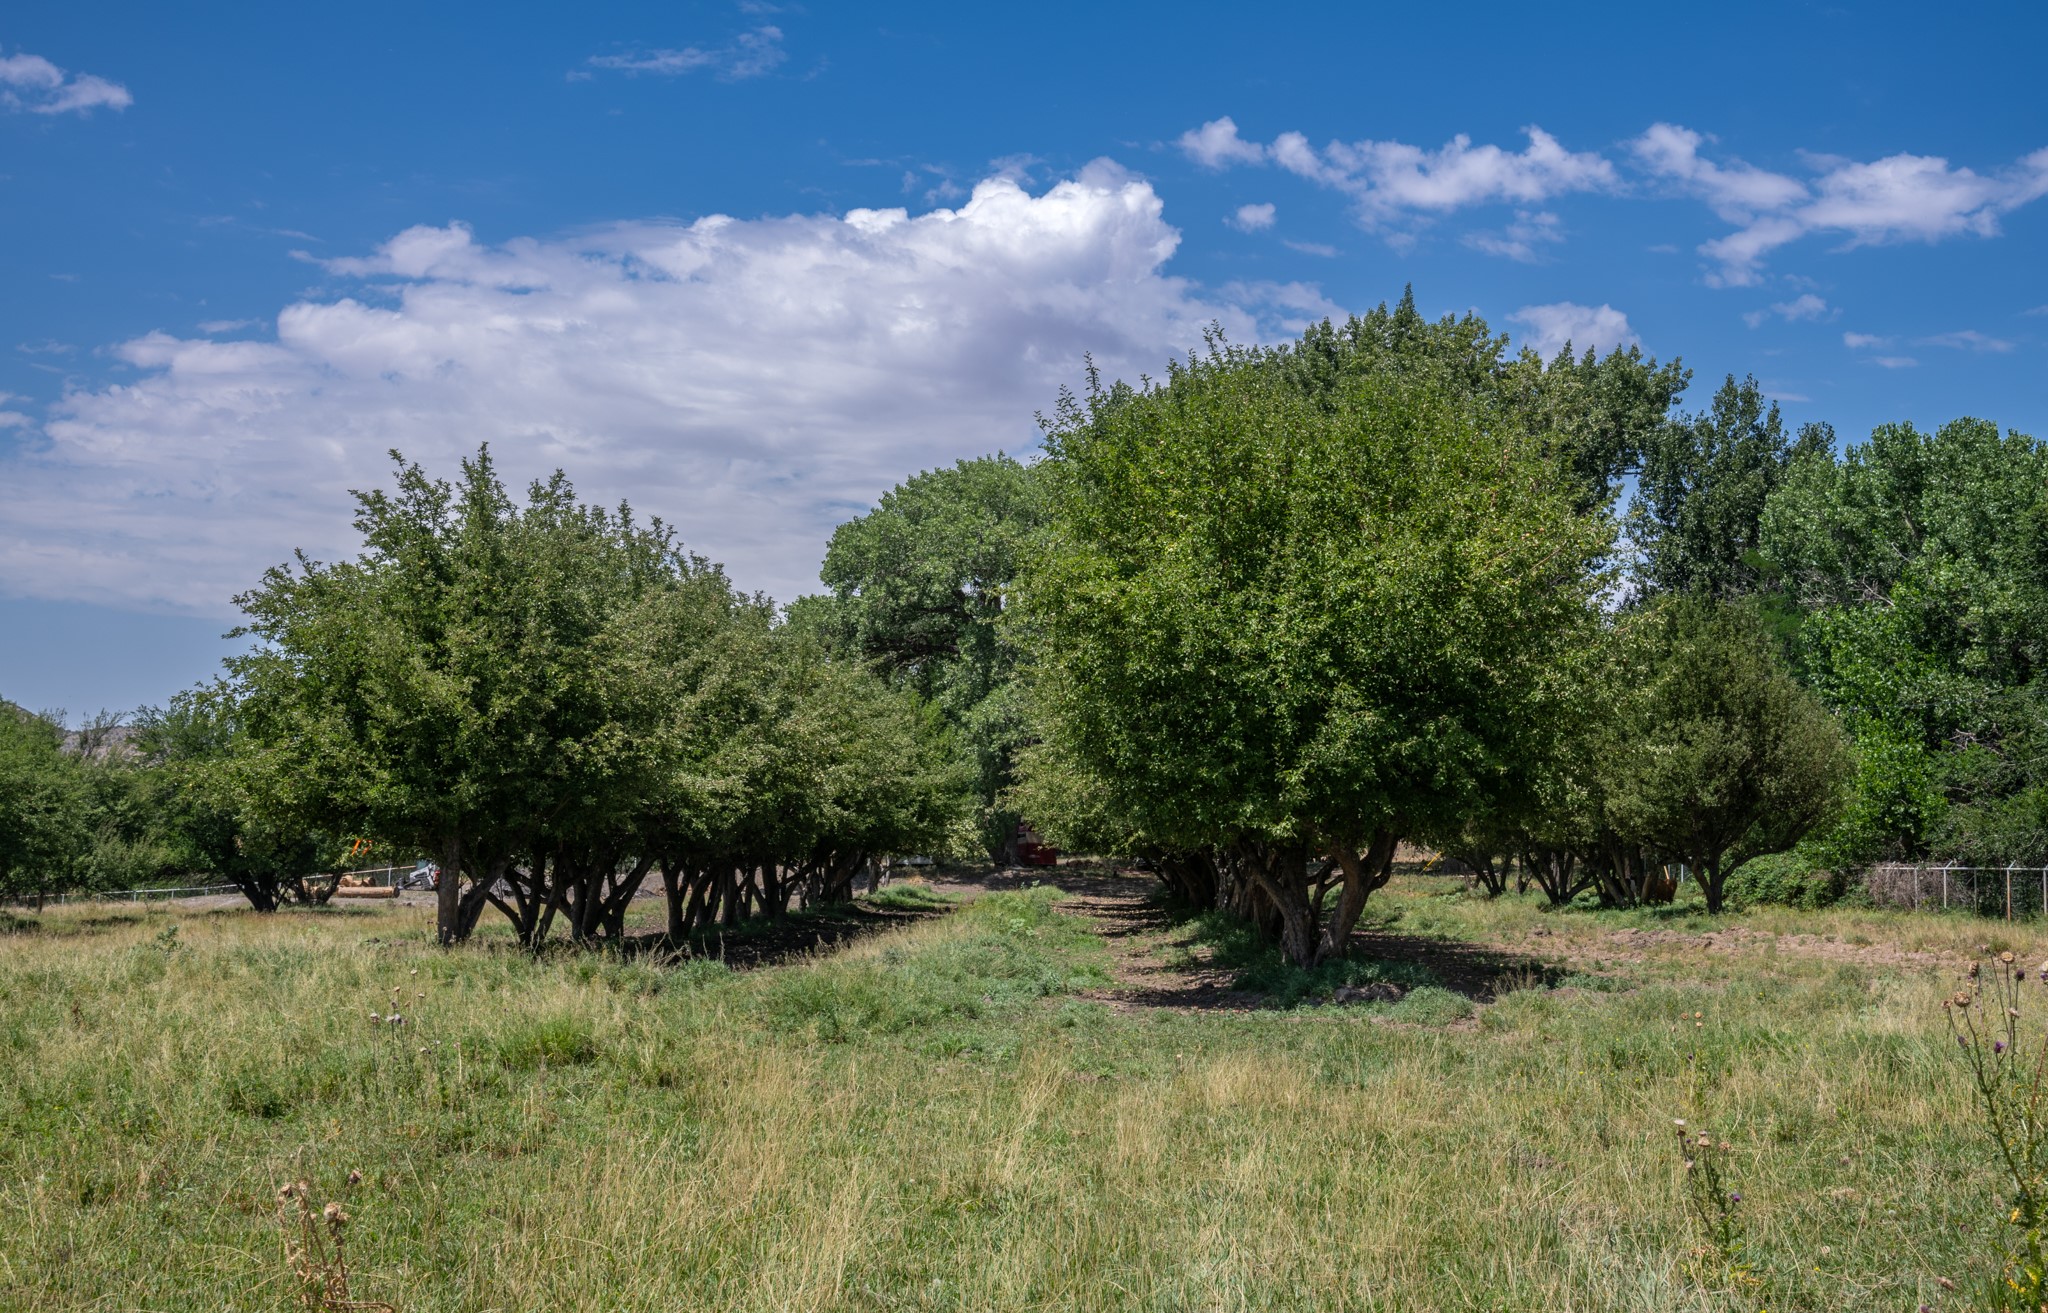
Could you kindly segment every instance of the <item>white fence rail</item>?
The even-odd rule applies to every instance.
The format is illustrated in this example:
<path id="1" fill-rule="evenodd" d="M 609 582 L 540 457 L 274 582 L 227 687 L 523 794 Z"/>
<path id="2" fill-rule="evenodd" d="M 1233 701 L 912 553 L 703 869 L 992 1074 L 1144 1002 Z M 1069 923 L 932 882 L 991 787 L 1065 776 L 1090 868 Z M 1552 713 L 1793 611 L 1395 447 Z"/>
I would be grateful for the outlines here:
<path id="1" fill-rule="evenodd" d="M 237 894 L 241 892 L 239 886 L 230 883 L 194 887 L 109 890 L 91 892 L 52 894 L 39 900 L 33 896 L 17 896 L 9 901 L 18 906 L 47 905 L 94 902 L 134 902 L 225 894 Z"/>
<path id="2" fill-rule="evenodd" d="M 2016 864 L 2000 867 L 1887 863 L 1873 866 L 1866 875 L 1866 885 L 1873 901 L 1886 906 L 1964 910 L 2008 920 L 2048 915 L 2048 867 L 2024 867 Z"/>

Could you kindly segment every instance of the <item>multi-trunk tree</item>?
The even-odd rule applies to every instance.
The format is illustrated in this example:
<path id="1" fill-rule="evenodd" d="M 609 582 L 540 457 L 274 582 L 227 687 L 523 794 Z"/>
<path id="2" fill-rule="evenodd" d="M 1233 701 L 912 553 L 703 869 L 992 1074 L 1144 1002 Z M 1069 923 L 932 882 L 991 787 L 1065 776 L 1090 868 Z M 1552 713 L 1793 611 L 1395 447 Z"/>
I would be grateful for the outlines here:
<path id="1" fill-rule="evenodd" d="M 1155 385 L 1099 389 L 1058 411 L 1046 437 L 1050 528 L 1021 579 L 1018 631 L 1030 645 L 1034 722 L 1049 748 L 1028 760 L 1049 776 L 1026 787 L 1043 795 L 1087 793 L 1116 824 L 1166 856 L 1211 853 L 1242 912 L 1272 925 L 1288 957 L 1309 964 L 1341 953 L 1370 893 L 1386 881 L 1399 837 L 1468 813 L 1530 770 L 1597 619 L 1598 562 L 1612 541 L 1605 522 L 1580 514 L 1546 442 L 1497 393 L 1468 387 L 1446 354 L 1359 351 L 1338 359 L 1212 345 Z"/>
<path id="2" fill-rule="evenodd" d="M 837 667 L 796 637 L 779 634 L 766 603 L 735 594 L 718 568 L 680 550 L 667 526 L 580 503 L 562 475 L 533 484 L 524 505 L 514 504 L 482 451 L 453 486 L 400 461 L 396 491 L 360 494 L 357 521 L 366 548 L 355 560 L 277 568 L 239 601 L 261 646 L 230 662 L 243 745 L 234 756 L 237 783 L 254 811 L 278 828 L 371 838 L 438 857 L 442 870 L 437 930 L 444 943 L 466 939 L 487 907 L 503 911 L 523 943 L 538 944 L 560 925 L 575 940 L 622 935 L 626 906 L 656 870 L 675 901 L 717 887 L 721 916 L 781 911 L 807 887 L 821 897 L 844 893 L 849 863 L 938 843 L 950 825 L 958 779 L 933 768 L 915 696 L 891 693 L 863 670 Z M 876 744 L 904 749 L 885 764 L 875 761 Z"/>

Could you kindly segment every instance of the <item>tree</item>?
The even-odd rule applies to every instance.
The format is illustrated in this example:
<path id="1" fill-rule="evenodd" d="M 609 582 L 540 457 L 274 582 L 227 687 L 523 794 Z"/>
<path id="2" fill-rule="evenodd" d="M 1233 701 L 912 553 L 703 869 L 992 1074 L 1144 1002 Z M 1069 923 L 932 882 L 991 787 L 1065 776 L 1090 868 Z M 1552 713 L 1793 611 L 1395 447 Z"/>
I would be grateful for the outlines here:
<path id="1" fill-rule="evenodd" d="M 1787 849 L 1832 818 L 1852 762 L 1842 731 L 1815 695 L 1795 681 L 1754 607 L 1683 596 L 1653 606 L 1635 618 L 1629 638 L 1636 688 L 1617 717 L 1622 733 L 1606 769 L 1606 813 L 1618 834 L 1688 866 L 1701 886 L 1710 914 L 1722 911 L 1725 874 L 1751 857 Z"/>
<path id="2" fill-rule="evenodd" d="M 437 926 L 443 943 L 464 939 L 521 859 L 595 841 L 617 815 L 631 813 L 665 768 L 667 706 L 640 619 L 655 597 L 674 588 L 728 591 L 717 569 L 679 551 L 668 528 L 581 504 L 563 475 L 533 484 L 523 508 L 508 498 L 484 449 L 451 487 L 398 458 L 397 490 L 358 494 L 357 526 L 366 548 L 355 561 L 273 568 L 259 587 L 237 598 L 262 646 L 229 662 L 250 744 L 241 781 L 264 815 L 306 831 L 369 836 L 438 856 L 443 870 Z"/>
<path id="3" fill-rule="evenodd" d="M 875 510 L 841 525 L 833 534 L 820 572 L 830 597 L 803 599 L 795 610 L 799 624 L 809 624 L 840 649 L 871 661 L 891 679 L 931 702 L 952 726 L 969 756 L 981 805 L 982 838 L 992 854 L 1003 854 L 1013 841 L 1018 816 L 998 801 L 1014 779 L 1014 758 L 1025 734 L 1014 686 L 1019 652 L 999 625 L 1021 559 L 1043 520 L 1042 498 L 1032 469 L 1001 453 L 918 474 L 884 494 Z"/>
<path id="4" fill-rule="evenodd" d="M 1857 777 L 1842 820 L 1819 843 L 1828 860 L 1846 864 L 1933 854 L 1992 864 L 2027 860 L 2041 849 L 2029 839 L 2036 791 L 2048 785 L 2040 751 L 2048 668 L 2048 445 L 1983 421 L 1963 418 L 1926 434 L 1910 425 L 1885 425 L 1842 455 L 1816 451 L 1795 461 L 1761 517 L 1763 557 L 1789 605 L 1801 612 L 1792 644 L 1798 668 L 1854 736 L 1861 752 Z"/>
<path id="5" fill-rule="evenodd" d="M 332 836 L 299 828 L 288 818 L 273 819 L 254 806 L 241 785 L 244 767 L 236 758 L 248 745 L 241 734 L 231 690 L 219 683 L 180 692 L 165 708 L 144 708 L 137 716 L 134 743 L 142 767 L 140 803 L 151 813 L 169 870 L 210 873 L 235 884 L 257 912 L 272 912 L 286 902 L 307 905 L 327 902 L 338 884 L 330 872 L 339 844 Z"/>
<path id="6" fill-rule="evenodd" d="M 1170 853 L 1212 850 L 1232 867 L 1247 914 L 1272 921 L 1286 955 L 1306 965 L 1341 953 L 1370 893 L 1387 879 L 1397 838 L 1460 817 L 1526 772 L 1595 616 L 1596 562 L 1612 541 L 1604 522 L 1574 513 L 1575 490 L 1498 391 L 1459 381 L 1493 376 L 1497 345 L 1475 355 L 1471 371 L 1440 368 L 1441 356 L 1379 353 L 1385 329 L 1408 332 L 1405 314 L 1310 337 L 1299 349 L 1249 350 L 1216 342 L 1157 384 L 1092 389 L 1085 402 L 1066 398 L 1046 433 L 1050 529 L 1019 581 L 1035 729 L 1054 748 L 1030 759 L 1083 778 L 1125 830 Z M 1438 324 L 1443 339 L 1485 341 L 1484 324 Z M 1337 889 L 1334 907 L 1321 905 L 1326 881 Z"/>
<path id="7" fill-rule="evenodd" d="M 77 879 L 91 839 L 91 801 L 79 759 L 63 751 L 64 730 L 50 718 L 34 715 L 8 703 L 0 703 L 0 893 L 15 898 L 33 896 L 39 905 L 47 895 L 67 890 Z"/>
<path id="8" fill-rule="evenodd" d="M 1716 394 L 1709 412 L 1658 428 L 1644 453 L 1637 499 L 1631 513 L 1631 531 L 1642 559 L 1640 584 L 1649 591 L 1696 592 L 1721 598 L 1747 595 L 1759 588 L 1761 527 L 1766 502 L 1797 457 L 1832 449 L 1834 433 L 1823 424 L 1803 427 L 1796 444 L 1788 440 L 1776 403 L 1767 401 L 1753 377 L 1738 383 L 1731 374 Z"/>
<path id="9" fill-rule="evenodd" d="M 235 747 L 225 753 L 247 837 L 252 817 L 270 834 L 361 836 L 442 858 L 438 929 L 444 944 L 467 938 L 486 908 L 498 908 L 523 944 L 538 948 L 559 924 L 579 944 L 623 938 L 627 906 L 657 868 L 670 897 L 672 929 L 786 911 L 792 896 L 812 902 L 847 896 L 852 873 L 876 853 L 933 841 L 950 827 L 958 773 L 934 764 L 958 751 L 913 691 L 891 688 L 857 662 L 831 660 L 801 626 L 776 628 L 769 599 L 737 596 L 717 567 L 679 550 L 668 527 L 581 504 L 560 472 L 513 505 L 483 451 L 453 487 L 400 460 L 397 491 L 360 494 L 357 521 L 366 549 L 355 561 L 274 570 L 241 602 L 264 646 L 231 662 Z"/>

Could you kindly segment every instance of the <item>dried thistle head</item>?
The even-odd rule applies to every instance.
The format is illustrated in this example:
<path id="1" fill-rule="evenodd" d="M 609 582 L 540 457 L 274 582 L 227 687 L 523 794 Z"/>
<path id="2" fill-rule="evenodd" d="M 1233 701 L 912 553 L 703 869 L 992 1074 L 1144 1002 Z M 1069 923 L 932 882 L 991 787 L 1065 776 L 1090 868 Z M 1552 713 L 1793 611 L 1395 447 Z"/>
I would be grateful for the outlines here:
<path id="1" fill-rule="evenodd" d="M 348 1174 L 347 1178 L 347 1184 L 351 1187 L 359 1185 L 362 1180 L 362 1176 L 359 1170 L 352 1169 Z"/>
<path id="2" fill-rule="evenodd" d="M 2012 964 L 2015 960 L 2015 954 L 2010 951 L 2004 951 L 1999 956 L 1999 962 L 2006 964 Z"/>

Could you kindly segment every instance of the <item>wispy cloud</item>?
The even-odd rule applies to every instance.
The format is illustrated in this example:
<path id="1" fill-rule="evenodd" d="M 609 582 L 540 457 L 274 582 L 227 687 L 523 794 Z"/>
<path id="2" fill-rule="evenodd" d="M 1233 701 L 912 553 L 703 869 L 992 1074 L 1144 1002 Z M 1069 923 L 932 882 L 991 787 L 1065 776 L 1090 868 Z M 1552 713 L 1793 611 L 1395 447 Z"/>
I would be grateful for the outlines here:
<path id="1" fill-rule="evenodd" d="M 1844 332 L 1843 339 L 1845 346 L 1856 350 L 1886 347 L 1892 344 L 1893 338 L 1885 336 L 1853 332 Z"/>
<path id="2" fill-rule="evenodd" d="M 723 46 L 639 49 L 616 54 L 591 56 L 586 62 L 591 68 L 624 73 L 676 77 L 707 70 L 722 80 L 735 81 L 762 76 L 784 63 L 788 55 L 783 46 L 784 33 L 774 25 L 764 25 L 740 34 Z"/>
<path id="3" fill-rule="evenodd" d="M 1812 293 L 1805 293 L 1790 301 L 1775 303 L 1765 309 L 1745 313 L 1742 318 L 1751 329 L 1757 328 L 1774 316 L 1788 322 L 1817 321 L 1836 317 L 1839 313 L 1822 298 Z"/>
<path id="4" fill-rule="evenodd" d="M 1543 257 L 1541 247 L 1562 242 L 1563 234 L 1558 216 L 1548 212 L 1518 211 L 1515 221 L 1498 232 L 1485 231 L 1468 234 L 1463 241 L 1468 247 L 1524 263 L 1534 263 Z"/>
<path id="5" fill-rule="evenodd" d="M 1980 174 L 1937 156 L 1898 154 L 1867 162 L 1820 155 L 1807 157 L 1814 175 L 1805 180 L 1761 169 L 1738 160 L 1717 162 L 1700 153 L 1712 138 L 1679 125 L 1658 123 L 1631 144 L 1631 151 L 1644 170 L 1684 192 L 1698 197 L 1737 230 L 1698 248 L 1714 263 L 1708 282 L 1723 286 L 1748 286 L 1761 282 L 1763 261 L 1771 252 L 1816 232 L 1846 235 L 1845 248 L 1912 241 L 1936 242 L 1953 236 L 1996 236 L 2001 216 L 2048 193 L 2048 149 L 2038 150 L 1989 175 Z"/>
<path id="6" fill-rule="evenodd" d="M 1302 253 L 1323 258 L 1336 258 L 1340 253 L 1337 247 L 1328 244 L 1284 239 L 1282 244 L 1289 249 Z"/>
<path id="7" fill-rule="evenodd" d="M 1975 330 L 1963 330 L 1923 337 L 1915 339 L 1915 345 L 1930 346 L 1999 354 L 2008 353 L 2016 349 L 2013 342 L 1984 334 Z"/>
<path id="8" fill-rule="evenodd" d="M 52 115 L 71 113 L 88 114 L 96 108 L 124 109 L 134 102 L 125 86 L 95 75 L 68 72 L 43 57 L 19 51 L 12 55 L 0 54 L 0 106 L 12 111 Z"/>
<path id="9" fill-rule="evenodd" d="M 1915 358 L 1903 356 L 1887 356 L 1870 357 L 1870 363 L 1886 369 L 1891 370 L 1916 367 L 1919 362 Z"/>

